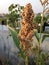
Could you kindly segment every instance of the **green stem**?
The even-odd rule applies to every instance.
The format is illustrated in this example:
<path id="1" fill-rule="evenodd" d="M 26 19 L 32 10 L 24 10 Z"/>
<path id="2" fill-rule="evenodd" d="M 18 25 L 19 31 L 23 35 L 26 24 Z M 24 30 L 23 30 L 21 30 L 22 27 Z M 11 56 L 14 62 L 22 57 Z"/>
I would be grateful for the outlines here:
<path id="1" fill-rule="evenodd" d="M 28 65 L 28 57 L 26 55 L 25 64 L 26 65 Z"/>
<path id="2" fill-rule="evenodd" d="M 42 17 L 41 21 L 40 32 L 40 41 L 39 39 L 40 43 L 41 45 L 42 35 L 42 29 L 44 22 L 43 20 L 44 16 L 45 4 L 43 7 Z"/>
<path id="3" fill-rule="evenodd" d="M 38 49 L 37 53 L 39 53 L 37 55 L 39 56 L 37 56 L 36 65 L 41 65 L 40 58 L 40 46 L 42 38 L 42 29 L 43 25 L 44 21 L 43 23 L 44 11 L 44 6 L 43 8 L 42 17 L 41 21 L 40 32 L 40 36 L 39 40 L 38 44 L 39 42 Z"/>

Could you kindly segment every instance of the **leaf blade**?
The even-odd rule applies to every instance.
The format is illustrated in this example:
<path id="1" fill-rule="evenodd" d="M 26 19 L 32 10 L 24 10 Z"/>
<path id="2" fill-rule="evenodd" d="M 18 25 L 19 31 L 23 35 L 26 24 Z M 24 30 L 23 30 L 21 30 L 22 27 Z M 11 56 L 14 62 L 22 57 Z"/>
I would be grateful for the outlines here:
<path id="1" fill-rule="evenodd" d="M 42 42 L 41 40 L 42 44 L 44 40 L 48 37 L 49 37 L 49 34 L 44 34 L 42 38 Z"/>
<path id="2" fill-rule="evenodd" d="M 39 35 L 37 30 L 35 30 L 34 33 L 35 36 L 38 42 L 39 42 Z"/>
<path id="3" fill-rule="evenodd" d="M 23 57 L 24 60 L 25 58 L 24 52 L 20 49 L 19 45 L 20 43 L 18 38 L 17 37 L 17 32 L 12 28 L 8 26 L 8 27 L 10 31 L 14 42 L 16 46 L 19 50 L 19 52 L 21 55 L 21 57 Z"/>

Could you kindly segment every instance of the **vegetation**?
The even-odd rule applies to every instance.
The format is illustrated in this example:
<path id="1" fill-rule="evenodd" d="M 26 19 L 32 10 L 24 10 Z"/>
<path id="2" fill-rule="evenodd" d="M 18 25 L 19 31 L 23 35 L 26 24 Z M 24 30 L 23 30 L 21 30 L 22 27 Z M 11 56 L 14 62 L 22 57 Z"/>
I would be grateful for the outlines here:
<path id="1" fill-rule="evenodd" d="M 9 14 L 8 14 L 5 16 L 7 20 L 8 25 L 10 25 L 10 26 L 15 28 L 21 25 L 19 25 L 19 21 L 22 17 L 21 18 L 21 13 L 24 7 L 19 5 L 20 4 L 14 4 L 16 5 L 12 4 L 11 4 L 8 9 L 9 10 Z"/>
<path id="2" fill-rule="evenodd" d="M 30 50 L 32 51 L 32 53 L 34 56 L 32 61 L 34 61 L 35 65 L 46 65 L 46 61 L 49 59 L 49 56 L 48 53 L 45 52 L 43 52 L 43 49 L 41 49 L 40 45 L 41 45 L 41 43 L 43 43 L 46 37 L 49 37 L 49 34 L 45 32 L 43 33 L 43 36 L 42 36 L 42 28 L 45 21 L 48 19 L 45 19 L 45 17 L 44 17 L 45 8 L 48 5 L 48 0 L 44 0 L 44 2 L 42 2 L 42 0 L 39 1 L 41 2 L 43 9 L 43 11 L 42 11 L 42 16 L 39 13 L 38 16 L 35 19 L 36 22 L 40 23 L 40 27 L 39 27 L 40 29 L 39 29 L 39 34 L 37 29 L 34 29 L 34 35 L 36 38 L 37 39 L 37 45 L 34 47 L 32 46 Z M 23 53 L 27 50 L 23 51 L 23 49 L 20 48 L 19 44 L 20 45 L 20 41 L 18 40 L 16 31 L 14 29 L 8 26 L 9 29 L 13 38 L 14 41 L 20 52 L 19 52 L 19 56 L 21 56 L 25 62 L 25 65 L 30 65 L 28 64 L 28 56 L 26 56 L 26 54 Z M 26 52 L 26 53 L 29 51 Z M 31 53 L 29 52 L 29 53 Z M 13 6 L 13 5 L 12 5 Z M 12 9 L 12 8 L 11 8 Z M 14 24 L 15 25 L 15 24 Z M 29 43 L 28 44 L 29 44 Z M 24 46 L 23 46 L 24 47 Z M 28 50 L 28 49 L 27 49 Z"/>
<path id="3" fill-rule="evenodd" d="M 35 32 L 35 36 L 37 40 L 37 44 L 38 44 L 38 46 L 36 46 L 36 49 L 34 51 L 35 51 L 35 56 L 37 57 L 35 59 L 36 60 L 36 65 L 45 65 L 46 62 L 45 62 L 48 59 L 48 54 L 46 55 L 46 53 L 42 53 L 42 51 L 40 47 L 41 44 L 44 41 L 45 37 L 49 37 L 49 34 L 47 34 L 47 33 L 43 34 L 43 36 L 42 36 L 42 27 L 44 23 L 44 12 L 45 12 L 45 7 L 48 5 L 48 0 L 45 0 L 43 3 L 42 0 L 39 1 L 40 1 L 43 7 L 42 18 L 41 17 L 40 34 L 38 34 L 38 31 L 35 30 L 36 32 Z M 37 52 L 37 53 L 36 53 Z M 47 57 L 46 57 L 47 56 Z"/>
<path id="4" fill-rule="evenodd" d="M 1 17 L 0 20 L 0 24 L 2 20 L 2 19 Z"/>
<path id="5" fill-rule="evenodd" d="M 34 21 L 38 23 L 38 24 L 42 22 L 41 21 L 42 17 L 40 13 L 39 13 L 34 17 Z M 46 22 L 48 18 L 48 16 L 46 17 L 45 15 L 43 18 L 44 23 L 45 22 Z"/>
<path id="6" fill-rule="evenodd" d="M 49 19 L 49 15 L 47 15 L 47 19 Z"/>

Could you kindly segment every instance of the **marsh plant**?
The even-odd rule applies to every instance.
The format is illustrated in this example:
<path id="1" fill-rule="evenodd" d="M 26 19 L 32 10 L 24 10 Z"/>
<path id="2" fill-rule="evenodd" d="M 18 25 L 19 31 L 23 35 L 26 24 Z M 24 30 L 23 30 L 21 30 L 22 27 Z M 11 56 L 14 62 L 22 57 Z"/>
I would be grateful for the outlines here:
<path id="1" fill-rule="evenodd" d="M 38 28 L 38 24 L 37 23 L 33 23 L 34 13 L 32 9 L 32 7 L 30 3 L 29 3 L 25 6 L 23 11 L 22 14 L 21 28 L 19 33 L 17 35 L 17 32 L 12 28 L 8 26 L 9 29 L 13 38 L 14 42 L 19 50 L 19 51 L 18 55 L 22 57 L 25 63 L 25 65 L 30 65 L 28 63 L 28 59 L 30 55 L 30 54 L 34 54 L 33 60 L 35 64 L 36 65 L 45 65 L 47 60 L 48 60 L 49 55 L 47 54 L 49 53 L 43 52 L 43 48 L 42 50 L 40 46 L 41 44 L 41 42 L 42 44 L 46 37 L 49 37 L 49 34 L 45 32 L 44 32 L 42 36 L 42 29 L 44 22 L 43 18 L 46 10 L 47 8 L 46 7 L 48 4 L 48 0 L 43 0 L 45 1 L 40 0 L 41 4 L 42 4 L 43 10 L 41 16 L 42 14 L 41 18 L 42 16 L 41 21 L 40 27 L 40 31 L 38 34 L 37 26 Z M 33 39 L 31 39 L 35 36 L 37 40 L 37 44 L 34 48 L 33 45 Z M 31 60 L 30 64 L 32 62 Z"/>
<path id="2" fill-rule="evenodd" d="M 42 37 L 42 29 L 44 22 L 44 16 L 45 12 L 48 8 L 45 7 L 48 5 L 48 0 L 42 0 L 44 1 L 40 0 L 41 4 L 43 8 L 43 10 L 41 16 L 42 17 L 41 20 L 40 26 L 40 30 L 39 35 L 37 30 L 34 30 L 36 39 L 37 39 L 37 44 L 38 44 L 33 50 L 35 51 L 33 51 L 35 54 L 35 59 L 36 65 L 45 65 L 47 60 L 48 60 L 49 55 L 47 54 L 49 53 L 43 52 L 44 51 L 40 48 L 41 42 L 42 44 L 46 37 L 49 37 L 49 33 L 48 35 L 44 30 L 43 35 Z"/>
<path id="3" fill-rule="evenodd" d="M 33 39 L 32 38 L 34 35 L 34 29 L 38 28 L 37 27 L 37 26 L 38 25 L 33 23 L 34 13 L 32 9 L 32 7 L 30 3 L 28 3 L 24 8 L 23 13 L 22 11 L 22 16 L 21 27 L 20 31 L 18 35 L 18 37 L 20 41 L 20 47 L 24 53 L 24 54 L 26 58 L 25 62 L 26 61 L 27 61 L 26 64 L 24 65 L 28 65 L 27 62 L 28 62 L 28 58 L 30 54 L 32 51 L 31 52 L 32 43 Z"/>

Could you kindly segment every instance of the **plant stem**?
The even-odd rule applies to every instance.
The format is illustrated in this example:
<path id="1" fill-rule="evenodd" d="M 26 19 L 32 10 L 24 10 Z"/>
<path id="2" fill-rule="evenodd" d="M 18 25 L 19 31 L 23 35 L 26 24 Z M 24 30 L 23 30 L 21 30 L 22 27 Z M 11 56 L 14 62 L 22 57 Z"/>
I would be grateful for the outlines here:
<path id="1" fill-rule="evenodd" d="M 26 55 L 25 64 L 26 65 L 28 65 L 28 57 Z"/>
<path id="2" fill-rule="evenodd" d="M 40 31 L 40 36 L 39 40 L 38 44 L 39 42 L 38 48 L 38 52 L 37 63 L 36 65 L 41 65 L 40 59 L 41 61 L 40 56 L 40 46 L 42 38 L 42 28 L 44 23 L 43 19 L 44 15 L 44 12 L 45 6 L 43 6 L 43 9 L 41 22 Z"/>

